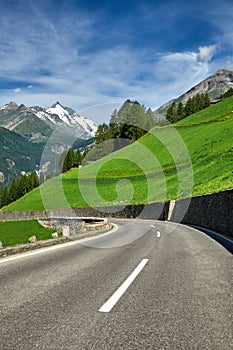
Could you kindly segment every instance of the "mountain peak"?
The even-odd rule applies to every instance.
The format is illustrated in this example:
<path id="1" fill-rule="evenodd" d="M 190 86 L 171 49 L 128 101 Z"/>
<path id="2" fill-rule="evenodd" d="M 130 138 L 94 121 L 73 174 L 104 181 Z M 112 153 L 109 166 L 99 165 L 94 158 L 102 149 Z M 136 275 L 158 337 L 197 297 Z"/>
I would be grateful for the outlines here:
<path id="1" fill-rule="evenodd" d="M 11 101 L 9 102 L 2 107 L 1 106 L 0 110 L 14 110 L 18 108 L 18 105 L 13 101 Z"/>
<path id="2" fill-rule="evenodd" d="M 171 106 L 174 101 L 176 103 L 180 102 L 185 103 L 191 98 L 199 94 L 208 94 L 210 99 L 214 99 L 220 96 L 228 90 L 233 87 L 233 71 L 225 68 L 221 68 L 213 74 L 202 81 L 177 98 L 167 102 L 156 110 L 157 115 L 165 115 L 167 109 Z"/>
<path id="3" fill-rule="evenodd" d="M 83 117 L 69 107 L 63 107 L 59 101 L 53 104 L 50 108 L 46 109 L 38 106 L 28 107 L 22 104 L 18 105 L 14 102 L 11 101 L 1 108 L 0 109 L 0 126 L 4 127 L 10 130 L 15 130 L 23 135 L 27 129 L 26 135 L 40 135 L 44 138 L 48 137 L 52 130 L 58 127 L 61 128 L 61 131 L 68 136 L 73 135 L 79 138 L 86 139 L 94 137 L 95 133 L 97 129 L 97 125 L 91 120 Z M 6 118 L 7 114 L 9 118 Z M 39 140 L 41 137 L 38 136 Z"/>
<path id="4" fill-rule="evenodd" d="M 60 106 L 60 107 L 64 108 L 60 102 L 58 101 L 54 103 L 50 108 L 56 108 L 56 106 Z"/>
<path id="5" fill-rule="evenodd" d="M 228 73 L 232 74 L 233 72 L 233 70 L 225 68 L 222 68 L 218 70 L 212 75 L 219 74 L 224 74 Z"/>

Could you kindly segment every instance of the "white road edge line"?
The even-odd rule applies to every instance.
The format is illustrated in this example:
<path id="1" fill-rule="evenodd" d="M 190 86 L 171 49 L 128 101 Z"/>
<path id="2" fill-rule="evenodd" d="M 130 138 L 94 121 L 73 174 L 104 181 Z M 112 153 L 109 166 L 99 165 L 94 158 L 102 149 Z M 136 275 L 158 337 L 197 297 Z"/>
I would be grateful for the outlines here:
<path id="1" fill-rule="evenodd" d="M 101 312 L 106 313 L 111 311 L 111 310 L 132 283 L 144 267 L 147 263 L 150 260 L 148 259 L 143 259 L 131 274 L 116 291 L 108 300 L 98 311 Z"/>

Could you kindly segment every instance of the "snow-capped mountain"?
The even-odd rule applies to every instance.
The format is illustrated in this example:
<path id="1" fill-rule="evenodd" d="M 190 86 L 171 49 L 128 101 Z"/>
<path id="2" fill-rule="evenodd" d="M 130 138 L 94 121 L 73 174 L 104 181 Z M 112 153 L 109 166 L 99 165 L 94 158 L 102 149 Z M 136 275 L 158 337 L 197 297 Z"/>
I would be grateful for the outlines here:
<path id="1" fill-rule="evenodd" d="M 63 107 L 58 101 L 48 109 L 36 106 L 27 108 L 24 104 L 18 105 L 14 102 L 10 102 L 0 108 L 0 144 L 1 148 L 0 163 L 0 184 L 9 184 L 14 177 L 20 176 L 21 172 L 36 171 L 40 170 L 45 174 L 57 174 L 59 171 L 59 158 L 62 152 L 72 146 L 83 150 L 89 147 L 94 142 L 93 138 L 97 129 L 97 125 L 91 120 L 78 115 L 73 109 L 67 107 Z"/>
<path id="2" fill-rule="evenodd" d="M 29 107 L 24 106 L 23 104 L 19 106 L 14 102 L 10 102 L 0 108 L 0 126 L 20 134 L 31 140 L 40 139 L 46 141 L 55 129 L 67 135 L 72 135 L 78 138 L 85 139 L 93 138 L 97 129 L 97 125 L 90 119 L 78 115 L 76 111 L 68 107 L 63 107 L 58 101 L 48 109 L 37 106 Z"/>
<path id="3" fill-rule="evenodd" d="M 37 117 L 46 122 L 51 123 L 55 126 L 60 126 L 64 127 L 64 126 L 77 129 L 75 131 L 81 135 L 78 136 L 85 136 L 94 137 L 97 129 L 97 125 L 91 120 L 87 118 L 81 116 L 77 114 L 77 112 L 72 109 L 68 107 L 64 107 L 58 102 L 57 102 L 48 109 L 43 109 L 36 107 L 31 107 L 31 109 L 37 116 Z"/>

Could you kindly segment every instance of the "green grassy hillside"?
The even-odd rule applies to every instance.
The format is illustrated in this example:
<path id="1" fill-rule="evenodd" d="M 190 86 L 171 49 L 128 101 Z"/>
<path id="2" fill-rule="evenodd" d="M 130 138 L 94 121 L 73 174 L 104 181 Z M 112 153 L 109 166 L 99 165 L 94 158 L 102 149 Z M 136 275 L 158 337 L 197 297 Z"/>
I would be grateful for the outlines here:
<path id="1" fill-rule="evenodd" d="M 37 240 L 46 240 L 51 238 L 51 235 L 57 230 L 50 228 L 46 228 L 42 226 L 35 220 L 27 220 L 23 221 L 12 221 L 0 222 L 0 239 L 2 242 L 4 247 L 10 246 L 18 244 L 23 244 L 28 243 L 28 239 L 33 235 L 36 235 Z M 59 237 L 62 234 L 58 231 Z"/>
<path id="2" fill-rule="evenodd" d="M 67 207 L 75 207 L 124 204 L 131 203 L 142 203 L 180 198 L 216 192 L 232 188 L 233 184 L 232 176 L 233 162 L 233 96 L 198 113 L 188 117 L 172 126 L 158 127 L 153 129 L 139 141 L 78 170 L 75 169 L 48 181 L 39 189 L 33 191 L 24 197 L 8 206 L 5 210 L 22 210 Z"/>

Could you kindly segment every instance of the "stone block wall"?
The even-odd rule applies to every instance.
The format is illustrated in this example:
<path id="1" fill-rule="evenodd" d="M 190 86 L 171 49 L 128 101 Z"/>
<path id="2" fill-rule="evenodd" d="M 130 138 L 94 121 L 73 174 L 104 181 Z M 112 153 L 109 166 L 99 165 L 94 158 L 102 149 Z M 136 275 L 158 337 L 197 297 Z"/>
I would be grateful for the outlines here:
<path id="1" fill-rule="evenodd" d="M 151 219 L 166 220 L 167 215 L 169 207 L 169 203 L 152 203 L 148 204 L 129 205 L 123 206 L 100 207 L 92 208 L 94 207 L 82 208 L 68 208 L 51 210 L 39 211 L 20 211 L 4 212 L 0 212 L 0 221 L 26 220 L 35 219 L 45 220 L 48 218 L 63 218 L 86 217 L 104 217 L 111 218 L 109 217 L 124 218 L 134 218 L 138 217 L 144 219 Z"/>
<path id="2" fill-rule="evenodd" d="M 50 219 L 42 219 L 38 220 L 39 222 L 42 226 L 56 229 L 62 231 L 64 226 L 68 226 L 70 234 L 73 235 L 78 234 L 82 225 L 82 220 L 77 218 L 73 219 L 69 218 L 52 218 Z"/>
<path id="3" fill-rule="evenodd" d="M 233 237 L 233 189 L 231 190 L 225 191 L 213 194 L 194 197 L 190 199 L 179 200 L 175 202 L 175 206 L 172 213 L 171 221 L 184 223 L 186 224 L 195 225 L 210 229 Z M 186 214 L 185 212 L 186 208 L 187 209 Z M 189 205 L 187 210 L 188 203 Z"/>
<path id="4" fill-rule="evenodd" d="M 227 191 L 180 200 L 175 201 L 174 209 L 172 211 L 170 221 L 177 222 L 204 227 L 233 237 L 233 189 Z M 40 211 L 0 212 L 0 221 L 23 220 L 37 219 L 41 220 L 45 220 L 49 218 L 56 218 L 99 217 L 104 217 L 109 218 L 113 217 L 118 218 L 136 218 L 160 220 L 167 220 L 169 209 L 169 202 L 165 203 L 156 203 L 132 205 L 120 206 L 88 208 L 69 208 L 52 210 Z"/>

